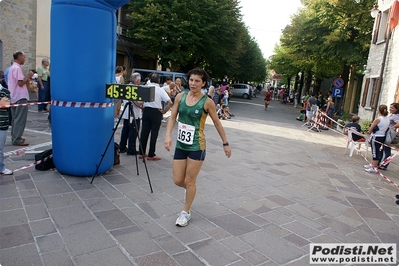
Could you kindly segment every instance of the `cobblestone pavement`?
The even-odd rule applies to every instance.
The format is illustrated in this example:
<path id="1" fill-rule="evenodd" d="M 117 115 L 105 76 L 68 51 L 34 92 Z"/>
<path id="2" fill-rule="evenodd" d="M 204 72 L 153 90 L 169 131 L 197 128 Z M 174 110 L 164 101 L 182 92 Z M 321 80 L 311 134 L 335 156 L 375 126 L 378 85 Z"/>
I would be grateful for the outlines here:
<path id="1" fill-rule="evenodd" d="M 99 176 L 90 184 L 91 177 L 84 178 L 64 175 L 54 171 L 37 171 L 33 167 L 15 172 L 13 176 L 0 176 L 0 262 L 1 266 L 52 265 L 141 265 L 180 265 L 184 266 L 217 265 L 309 265 L 309 243 L 395 243 L 399 246 L 399 208 L 394 199 L 399 189 L 380 176 L 363 171 L 364 159 L 359 155 L 344 154 L 346 143 L 343 136 L 330 130 L 319 132 L 310 131 L 295 119 L 299 109 L 273 101 L 267 112 L 263 108 L 263 98 L 248 100 L 233 98 L 230 105 L 235 118 L 223 121 L 233 153 L 229 160 L 224 156 L 220 138 L 209 120 L 205 130 L 207 141 L 207 157 L 198 178 L 197 195 L 192 207 L 192 219 L 186 228 L 175 227 L 174 223 L 183 206 L 184 191 L 173 184 L 171 176 L 172 152 L 168 153 L 163 147 L 165 124 L 160 130 L 157 153 L 163 160 L 146 162 L 153 189 L 151 194 L 143 162 L 138 162 L 139 176 L 136 171 L 136 162 L 134 157 L 121 154 L 121 164 L 114 167 L 107 173 Z M 36 106 L 31 106 L 24 136 L 31 146 L 43 151 L 51 147 L 51 132 L 46 121 L 47 115 L 36 111 Z M 5 159 L 7 167 L 13 170 L 34 162 L 12 154 Z M 399 161 L 397 157 L 384 174 L 398 185 Z M 16 149 L 8 140 L 4 151 L 8 154 Z M 120 127 L 115 139 L 119 141 Z"/>

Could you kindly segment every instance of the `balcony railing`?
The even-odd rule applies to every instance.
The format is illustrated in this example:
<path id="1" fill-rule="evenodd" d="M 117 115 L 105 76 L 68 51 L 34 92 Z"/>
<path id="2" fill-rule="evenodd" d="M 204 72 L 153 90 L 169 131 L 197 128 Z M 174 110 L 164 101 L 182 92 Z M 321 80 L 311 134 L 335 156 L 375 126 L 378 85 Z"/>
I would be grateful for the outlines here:
<path id="1" fill-rule="evenodd" d="M 125 24 L 118 23 L 117 26 L 117 33 L 121 36 L 130 38 L 128 34 L 129 32 L 128 26 L 124 25 Z"/>

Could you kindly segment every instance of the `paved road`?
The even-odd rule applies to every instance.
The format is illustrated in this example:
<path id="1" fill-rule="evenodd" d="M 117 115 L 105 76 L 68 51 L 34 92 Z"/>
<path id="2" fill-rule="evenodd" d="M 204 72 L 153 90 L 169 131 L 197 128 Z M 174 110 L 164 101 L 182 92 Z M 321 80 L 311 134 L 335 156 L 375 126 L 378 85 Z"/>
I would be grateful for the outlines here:
<path id="1" fill-rule="evenodd" d="M 310 132 L 296 119 L 299 109 L 273 101 L 268 111 L 263 111 L 263 98 L 248 100 L 233 98 L 230 105 L 236 117 L 223 121 L 233 153 L 229 160 L 224 156 L 221 141 L 209 120 L 205 130 L 207 138 L 207 157 L 198 178 L 198 192 L 192 208 L 192 220 L 186 228 L 175 227 L 174 223 L 183 205 L 184 191 L 173 184 L 171 177 L 172 154 L 163 149 L 165 127 L 161 128 L 157 154 L 163 160 L 147 162 L 148 169 L 154 192 L 150 191 L 143 164 L 139 162 L 140 175 L 136 175 L 136 164 L 133 156 L 121 155 L 121 163 L 105 174 L 96 178 L 93 185 L 89 183 L 91 177 L 85 178 L 63 175 L 55 171 L 40 172 L 30 168 L 16 172 L 13 176 L 0 176 L 0 262 L 1 266 L 20 265 L 119 265 L 180 265 L 185 266 L 208 265 L 309 265 L 309 243 L 395 243 L 399 246 L 399 207 L 395 203 L 394 196 L 399 190 L 378 175 L 366 173 L 363 169 L 364 159 L 359 155 L 344 155 L 345 137 L 330 131 Z M 51 132 L 48 128 L 45 114 L 35 112 L 36 107 L 30 107 L 29 120 L 24 136 L 32 146 L 48 145 L 37 149 L 50 148 Z M 33 162 L 11 154 L 6 160 L 7 168 L 16 169 Z M 385 173 L 388 178 L 399 184 L 398 157 Z M 10 152 L 16 149 L 8 140 L 5 151 Z"/>

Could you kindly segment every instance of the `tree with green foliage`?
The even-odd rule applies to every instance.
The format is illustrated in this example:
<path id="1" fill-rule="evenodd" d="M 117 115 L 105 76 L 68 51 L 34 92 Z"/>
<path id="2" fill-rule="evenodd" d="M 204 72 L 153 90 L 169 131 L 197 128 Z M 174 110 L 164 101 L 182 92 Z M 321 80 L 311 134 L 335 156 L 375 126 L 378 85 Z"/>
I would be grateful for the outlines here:
<path id="1" fill-rule="evenodd" d="M 148 54 L 159 54 L 159 61 L 163 69 L 169 68 L 172 70 L 186 72 L 195 67 L 205 68 L 213 77 L 221 77 L 227 74 L 235 79 L 241 79 L 253 80 L 263 78 L 257 69 L 265 69 L 265 63 L 260 49 L 251 43 L 248 31 L 243 22 L 237 0 L 204 0 L 200 2 L 189 0 L 132 0 L 129 4 L 132 11 L 130 15 L 132 22 L 130 29 L 130 37 L 136 40 L 146 49 Z M 245 69 L 243 69 L 241 60 L 248 60 L 249 54 L 252 58 L 252 64 L 246 64 Z M 243 77 L 251 72 L 255 73 L 249 77 Z M 263 66 L 259 66 L 259 61 L 263 61 Z"/>
<path id="2" fill-rule="evenodd" d="M 374 0 L 361 0 L 359 4 L 352 0 L 302 0 L 303 7 L 292 19 L 291 24 L 284 29 L 281 40 L 282 53 L 275 58 L 284 62 L 289 60 L 291 64 L 306 72 L 311 71 L 312 75 L 317 79 L 325 77 L 341 76 L 347 85 L 350 67 L 355 66 L 362 67 L 366 62 L 370 43 L 371 33 L 373 26 L 373 19 L 369 16 L 369 11 L 374 4 Z"/>

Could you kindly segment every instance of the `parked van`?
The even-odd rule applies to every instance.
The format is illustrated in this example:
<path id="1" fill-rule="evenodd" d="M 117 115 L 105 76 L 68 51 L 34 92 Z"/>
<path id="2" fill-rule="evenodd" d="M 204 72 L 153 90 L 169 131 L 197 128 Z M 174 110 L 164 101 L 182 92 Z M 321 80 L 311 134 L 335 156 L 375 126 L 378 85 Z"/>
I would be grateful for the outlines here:
<path id="1" fill-rule="evenodd" d="M 163 71 L 156 70 L 142 69 L 135 68 L 132 73 L 136 72 L 140 73 L 142 83 L 144 83 L 145 78 L 149 76 L 152 73 L 156 73 L 160 75 L 160 85 L 164 84 L 166 79 L 168 76 L 172 78 L 173 82 L 177 79 L 175 78 L 180 78 L 182 87 L 184 90 L 188 90 L 188 84 L 186 74 L 184 73 L 175 72 Z"/>
<path id="2" fill-rule="evenodd" d="M 247 84 L 241 84 L 236 83 L 238 84 L 232 84 L 231 86 L 231 90 L 232 96 L 237 97 L 241 97 L 245 99 L 247 99 L 249 98 L 250 90 L 250 86 Z"/>

